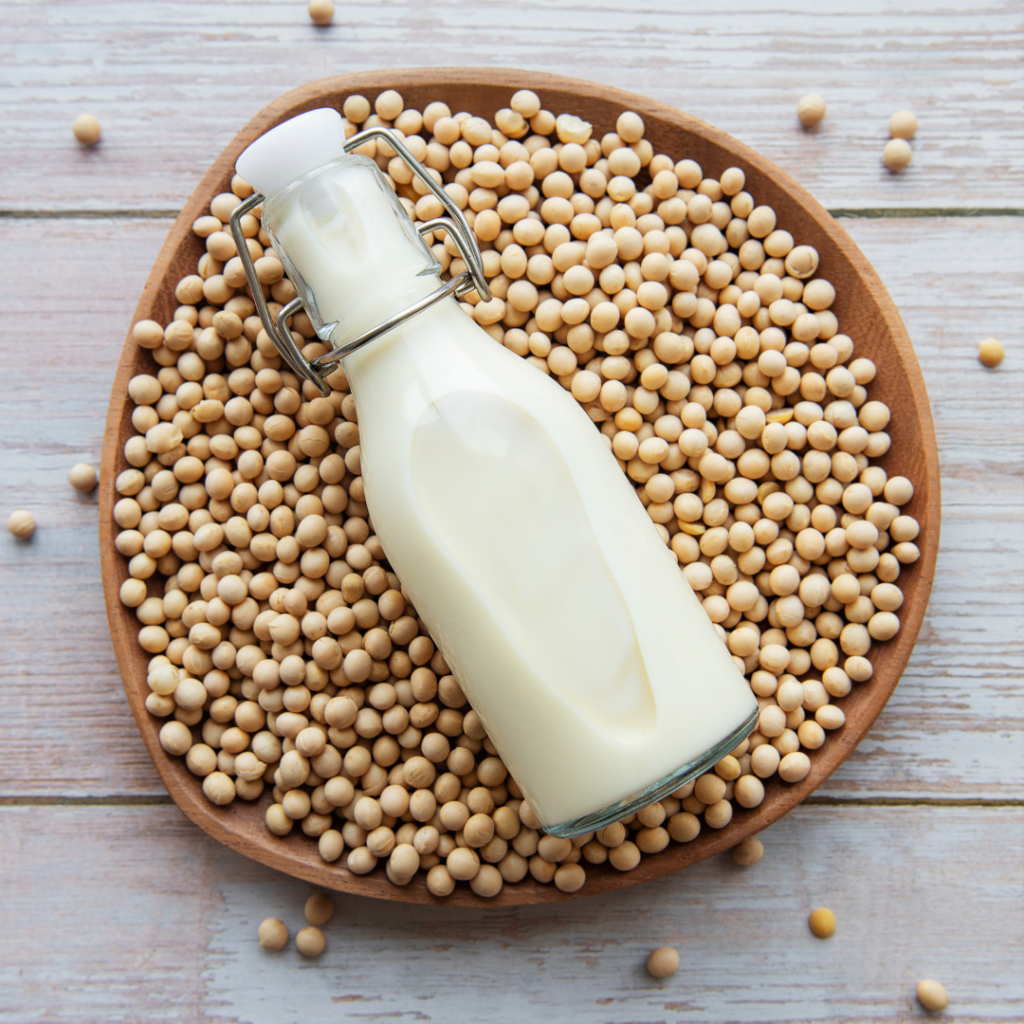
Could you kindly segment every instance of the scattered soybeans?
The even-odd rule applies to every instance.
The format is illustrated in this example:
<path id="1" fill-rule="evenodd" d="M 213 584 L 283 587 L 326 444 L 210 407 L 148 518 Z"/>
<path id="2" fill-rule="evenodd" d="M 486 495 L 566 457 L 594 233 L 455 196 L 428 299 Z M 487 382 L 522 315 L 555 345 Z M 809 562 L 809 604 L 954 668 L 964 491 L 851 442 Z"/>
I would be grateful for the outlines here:
<path id="1" fill-rule="evenodd" d="M 69 482 L 74 489 L 82 493 L 89 493 L 93 491 L 97 484 L 97 475 L 95 469 L 89 464 L 82 463 L 74 466 L 69 474 Z"/>
<path id="2" fill-rule="evenodd" d="M 331 24 L 334 14 L 334 3 L 330 0 L 310 0 L 308 7 L 309 16 L 313 23 L 319 26 L 325 26 Z"/>
<path id="3" fill-rule="evenodd" d="M 8 528 L 10 533 L 15 537 L 21 540 L 28 540 L 33 534 L 35 530 L 36 524 L 34 516 L 29 512 L 25 510 L 17 510 L 12 512 L 8 520 Z"/>
<path id="4" fill-rule="evenodd" d="M 463 211 L 479 241 L 493 300 L 467 295 L 460 305 L 489 335 L 571 392 L 602 436 L 762 706 L 758 728 L 709 771 L 628 818 L 571 841 L 546 835 L 389 564 L 365 502 L 358 417 L 343 369 L 334 372 L 328 399 L 295 378 L 264 332 L 239 270 L 227 218 L 252 188 L 236 177 L 193 225 L 205 252 L 176 288 L 177 310 L 168 324 L 140 320 L 132 334 L 153 364 L 128 383 L 135 434 L 126 442 L 113 513 L 127 570 L 120 600 L 134 612 L 149 660 L 147 709 L 162 722 L 159 741 L 169 756 L 183 757 L 209 800 L 219 805 L 260 800 L 269 834 L 308 836 L 325 862 L 446 897 L 460 885 L 487 899 L 528 878 L 570 894 L 582 889 L 591 865 L 632 872 L 645 857 L 731 825 L 734 809 L 760 807 L 768 786 L 796 783 L 812 774 L 814 753 L 845 727 L 842 699 L 872 676 L 871 650 L 899 629 L 900 575 L 921 556 L 912 482 L 873 464 L 890 448 L 890 409 L 869 395 L 877 368 L 841 330 L 828 266 L 747 190 L 743 168 L 709 168 L 653 150 L 640 115 L 625 111 L 613 125 L 594 126 L 520 89 L 492 123 L 438 101 L 413 110 L 394 89 L 372 97 L 349 95 L 341 108 L 353 130 L 384 122 L 402 132 Z M 295 294 L 257 216 L 241 222 L 268 302 L 284 306 Z M 421 222 L 440 214 L 381 145 L 366 146 L 410 215 Z M 296 942 L 323 950 L 317 924 L 330 898 L 318 893 Z M 291 324 L 308 357 L 324 350 L 302 311 Z M 452 242 L 433 239 L 432 249 L 447 276 L 462 270 Z M 733 848 L 737 863 L 756 863 L 764 848 L 753 838 Z"/>
<path id="5" fill-rule="evenodd" d="M 799 100 L 797 112 L 799 119 L 804 126 L 810 127 L 819 124 L 825 116 L 827 108 L 825 100 L 816 94 L 807 94 Z"/>
<path id="6" fill-rule="evenodd" d="M 993 368 L 1001 364 L 1005 355 L 1005 351 L 1003 346 L 999 340 L 994 338 L 988 338 L 979 345 L 978 357 L 981 363 L 986 367 Z"/>
<path id="7" fill-rule="evenodd" d="M 899 111 L 892 115 L 890 123 L 890 130 L 892 138 L 896 138 L 908 140 L 914 137 L 918 128 L 918 119 L 912 111 Z"/>
<path id="8" fill-rule="evenodd" d="M 911 163 L 912 157 L 912 151 L 908 142 L 902 136 L 890 140 L 884 147 L 883 158 L 885 165 L 890 171 L 897 172 L 901 171 Z"/>
<path id="9" fill-rule="evenodd" d="M 647 970 L 652 977 L 662 979 L 674 975 L 678 970 L 680 962 L 678 953 L 673 947 L 663 946 L 652 951 L 647 960 Z"/>
<path id="10" fill-rule="evenodd" d="M 99 141 L 101 133 L 100 123 L 96 117 L 87 113 L 82 113 L 75 118 L 72 127 L 75 138 L 84 145 L 91 146 Z"/>
<path id="11" fill-rule="evenodd" d="M 817 938 L 828 938 L 834 935 L 836 928 L 836 919 L 834 914 L 829 908 L 821 907 L 811 912 L 809 919 L 809 928 Z"/>
<path id="12" fill-rule="evenodd" d="M 924 979 L 916 986 L 916 994 L 919 1001 L 926 1010 L 935 1012 L 945 1010 L 949 1004 L 948 993 L 942 984 L 932 979 Z"/>
<path id="13" fill-rule="evenodd" d="M 260 925 L 258 930 L 259 946 L 270 951 L 277 951 L 283 948 L 287 943 L 289 935 L 287 927 L 277 918 L 267 918 Z"/>

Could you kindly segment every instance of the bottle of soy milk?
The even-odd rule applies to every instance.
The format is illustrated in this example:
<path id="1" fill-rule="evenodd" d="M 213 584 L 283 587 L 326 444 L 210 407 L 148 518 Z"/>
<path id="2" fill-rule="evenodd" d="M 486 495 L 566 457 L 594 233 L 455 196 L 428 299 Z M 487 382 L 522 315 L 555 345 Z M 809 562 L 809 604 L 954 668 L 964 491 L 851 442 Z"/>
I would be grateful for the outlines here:
<path id="1" fill-rule="evenodd" d="M 571 837 L 608 824 L 675 790 L 719 760 L 752 730 L 758 709 L 752 693 L 598 430 L 568 391 L 485 334 L 450 294 L 344 356 L 341 362 L 356 401 L 365 502 L 384 551 L 507 767 L 547 832 Z M 373 161 L 346 153 L 342 120 L 327 108 L 298 116 L 262 136 L 237 160 L 238 173 L 264 195 L 263 222 L 322 341 L 338 349 L 438 290 L 440 268 Z"/>

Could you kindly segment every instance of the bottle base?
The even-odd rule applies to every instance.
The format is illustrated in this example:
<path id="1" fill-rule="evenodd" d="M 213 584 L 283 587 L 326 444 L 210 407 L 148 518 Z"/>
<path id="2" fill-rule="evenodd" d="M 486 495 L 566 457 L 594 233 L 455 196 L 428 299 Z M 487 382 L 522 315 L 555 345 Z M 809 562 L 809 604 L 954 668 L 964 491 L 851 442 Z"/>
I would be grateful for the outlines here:
<path id="1" fill-rule="evenodd" d="M 568 822 L 541 826 L 544 832 L 560 838 L 570 838 L 601 829 L 633 813 L 673 792 L 712 767 L 747 737 L 755 728 L 760 710 L 756 708 L 750 717 L 736 730 L 700 757 L 685 764 L 670 774 L 646 787 L 641 791 L 615 803 Z"/>

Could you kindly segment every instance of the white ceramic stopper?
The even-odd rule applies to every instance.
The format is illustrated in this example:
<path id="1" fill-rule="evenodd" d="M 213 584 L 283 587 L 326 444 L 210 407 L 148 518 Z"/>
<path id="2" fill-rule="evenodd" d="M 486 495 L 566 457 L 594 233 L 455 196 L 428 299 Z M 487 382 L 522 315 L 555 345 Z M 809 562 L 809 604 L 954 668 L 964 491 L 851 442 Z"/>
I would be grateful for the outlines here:
<path id="1" fill-rule="evenodd" d="M 341 115 L 332 108 L 320 108 L 297 116 L 271 129 L 246 148 L 236 162 L 236 172 L 256 190 L 268 198 L 290 182 L 312 168 L 344 155 L 345 136 Z"/>

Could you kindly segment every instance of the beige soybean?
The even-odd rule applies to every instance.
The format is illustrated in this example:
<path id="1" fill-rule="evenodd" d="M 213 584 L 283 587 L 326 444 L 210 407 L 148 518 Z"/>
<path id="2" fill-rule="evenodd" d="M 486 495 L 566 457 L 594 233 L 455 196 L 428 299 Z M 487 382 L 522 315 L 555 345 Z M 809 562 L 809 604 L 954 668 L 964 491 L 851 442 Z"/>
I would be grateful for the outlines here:
<path id="1" fill-rule="evenodd" d="M 749 867 L 755 865 L 763 858 L 764 852 L 763 842 L 755 838 L 745 840 L 730 850 L 733 861 L 742 867 Z"/>
<path id="2" fill-rule="evenodd" d="M 641 858 L 641 852 L 633 841 L 626 840 L 609 851 L 608 860 L 615 869 L 623 872 L 632 870 L 638 866 Z"/>
<path id="3" fill-rule="evenodd" d="M 978 356 L 980 362 L 985 366 L 989 368 L 993 368 L 1001 364 L 1005 356 L 1003 345 L 996 338 L 988 338 L 979 345 Z"/>
<path id="4" fill-rule="evenodd" d="M 916 995 L 918 1000 L 927 1011 L 938 1012 L 946 1009 L 949 1004 L 948 994 L 944 986 L 939 982 L 932 979 L 923 979 L 916 987 Z"/>
<path id="5" fill-rule="evenodd" d="M 101 127 L 97 118 L 90 113 L 81 113 L 75 119 L 71 128 L 77 141 L 87 146 L 95 145 L 99 141 L 101 134 Z"/>
<path id="6" fill-rule="evenodd" d="M 810 914 L 808 923 L 813 934 L 818 938 L 828 938 L 835 934 L 836 926 L 836 919 L 834 913 L 826 907 L 819 907 Z"/>
<path id="7" fill-rule="evenodd" d="M 484 898 L 492 898 L 500 893 L 503 887 L 504 879 L 498 868 L 490 864 L 482 864 L 470 882 L 470 887 L 475 894 Z"/>
<path id="8" fill-rule="evenodd" d="M 326 950 L 326 939 L 323 933 L 317 926 L 307 926 L 296 933 L 295 942 L 296 948 L 304 957 L 313 958 L 320 956 Z"/>
<path id="9" fill-rule="evenodd" d="M 334 3 L 330 0 L 310 0 L 308 7 L 308 13 L 310 18 L 314 24 L 321 26 L 329 25 L 333 19 L 334 13 Z"/>
<path id="10" fill-rule="evenodd" d="M 95 470 L 91 465 L 84 463 L 74 465 L 69 474 L 69 482 L 74 489 L 82 493 L 89 493 L 93 491 L 97 484 L 97 475 Z"/>
<path id="11" fill-rule="evenodd" d="M 8 529 L 11 534 L 18 539 L 22 540 L 26 540 L 32 537 L 36 527 L 35 519 L 31 512 L 24 510 L 16 510 L 10 514 L 8 521 Z"/>
<path id="12" fill-rule="evenodd" d="M 902 136 L 892 139 L 884 145 L 883 158 L 885 165 L 890 171 L 899 172 L 906 168 L 912 161 L 913 152 L 908 142 Z"/>
<path id="13" fill-rule="evenodd" d="M 825 116 L 827 108 L 825 100 L 821 96 L 814 94 L 807 94 L 799 100 L 797 111 L 799 119 L 804 126 L 813 126 L 819 123 Z"/>
<path id="14" fill-rule="evenodd" d="M 313 893 L 305 903 L 304 912 L 306 919 L 310 925 L 320 926 L 327 923 L 335 913 L 335 906 L 332 898 L 326 893 Z"/>
<path id="15" fill-rule="evenodd" d="M 905 110 L 894 113 L 890 120 L 890 132 L 892 137 L 907 140 L 913 138 L 918 129 L 918 119 L 913 112 Z"/>
<path id="16" fill-rule="evenodd" d="M 289 935 L 286 925 L 277 918 L 266 918 L 258 927 L 258 939 L 260 947 L 272 952 L 282 949 L 287 943 Z"/>
<path id="17" fill-rule="evenodd" d="M 648 973 L 654 978 L 663 979 L 674 975 L 679 969 L 680 961 L 678 952 L 673 947 L 663 946 L 654 950 L 649 954 L 646 965 Z"/>
<path id="18" fill-rule="evenodd" d="M 570 893 L 578 891 L 586 881 L 586 872 L 580 864 L 564 864 L 556 869 L 553 880 L 556 887 L 563 892 Z"/>

